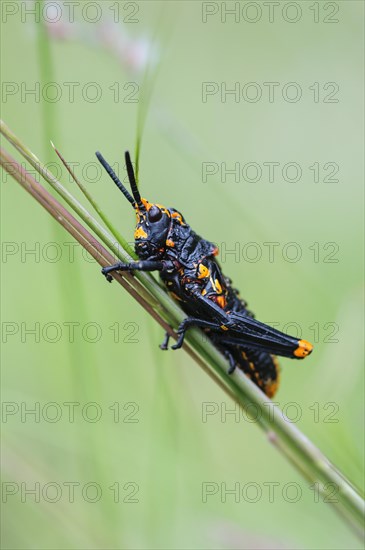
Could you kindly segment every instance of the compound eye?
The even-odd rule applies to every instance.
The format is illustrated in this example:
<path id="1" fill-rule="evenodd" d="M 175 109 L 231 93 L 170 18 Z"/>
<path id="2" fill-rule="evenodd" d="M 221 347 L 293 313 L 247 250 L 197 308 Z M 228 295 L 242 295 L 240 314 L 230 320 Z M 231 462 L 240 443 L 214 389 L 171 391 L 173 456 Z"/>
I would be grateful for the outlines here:
<path id="1" fill-rule="evenodd" d="M 159 221 L 162 217 L 162 212 L 157 206 L 153 205 L 148 212 L 148 218 L 150 222 L 155 222 Z"/>

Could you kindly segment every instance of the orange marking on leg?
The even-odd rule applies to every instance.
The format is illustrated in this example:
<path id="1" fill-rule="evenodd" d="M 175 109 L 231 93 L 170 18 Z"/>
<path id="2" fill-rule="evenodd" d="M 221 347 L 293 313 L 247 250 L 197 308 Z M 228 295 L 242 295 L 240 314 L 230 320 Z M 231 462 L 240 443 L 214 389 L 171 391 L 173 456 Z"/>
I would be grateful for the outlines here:
<path id="1" fill-rule="evenodd" d="M 214 282 L 214 289 L 215 289 L 217 293 L 221 294 L 222 292 L 222 288 L 218 279 L 215 279 Z"/>

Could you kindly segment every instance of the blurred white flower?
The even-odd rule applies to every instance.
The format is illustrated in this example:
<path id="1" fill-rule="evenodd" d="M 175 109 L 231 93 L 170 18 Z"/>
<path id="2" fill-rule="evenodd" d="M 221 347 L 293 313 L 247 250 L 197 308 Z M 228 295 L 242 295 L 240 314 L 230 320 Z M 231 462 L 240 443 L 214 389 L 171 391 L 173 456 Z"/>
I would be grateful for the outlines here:
<path id="1" fill-rule="evenodd" d="M 78 41 L 94 48 L 103 48 L 115 56 L 125 70 L 131 73 L 142 73 L 149 63 L 155 65 L 158 57 L 151 41 L 147 36 L 132 36 L 123 22 L 116 23 L 109 15 L 102 14 L 99 21 L 94 22 L 80 20 L 81 10 L 79 13 L 76 5 L 72 12 L 68 6 L 61 0 L 43 4 L 40 15 L 44 22 L 49 35 L 52 40 L 63 41 Z M 35 10 L 35 0 L 26 0 L 27 11 Z M 102 10 L 103 3 L 100 4 Z"/>

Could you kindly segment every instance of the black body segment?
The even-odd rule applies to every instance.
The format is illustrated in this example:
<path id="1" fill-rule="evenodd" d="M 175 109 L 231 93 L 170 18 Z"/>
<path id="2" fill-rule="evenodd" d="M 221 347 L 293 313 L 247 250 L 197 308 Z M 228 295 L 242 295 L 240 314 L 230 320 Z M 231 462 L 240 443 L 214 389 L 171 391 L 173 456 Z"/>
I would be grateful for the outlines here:
<path id="1" fill-rule="evenodd" d="M 279 380 L 279 368 L 275 355 L 301 359 L 311 353 L 313 347 L 309 342 L 292 337 L 256 320 L 237 290 L 233 288 L 231 280 L 223 274 L 217 259 L 218 250 L 215 245 L 196 234 L 177 210 L 157 204 L 153 204 L 140 197 L 129 155 L 126 152 L 126 162 L 133 198 L 125 188 L 101 154 L 97 152 L 97 157 L 113 180 L 136 211 L 135 250 L 140 260 L 129 264 L 119 263 L 103 269 L 103 273 L 110 281 L 112 271 L 159 271 L 162 280 L 171 296 L 179 303 L 187 316 L 178 329 L 178 340 L 172 348 L 177 349 L 182 346 L 186 331 L 193 326 L 200 327 L 211 341 L 227 358 L 230 364 L 229 373 L 233 372 L 235 368 L 239 368 L 270 397 L 274 396 Z M 160 349 L 167 349 L 169 339 L 167 334 Z"/>

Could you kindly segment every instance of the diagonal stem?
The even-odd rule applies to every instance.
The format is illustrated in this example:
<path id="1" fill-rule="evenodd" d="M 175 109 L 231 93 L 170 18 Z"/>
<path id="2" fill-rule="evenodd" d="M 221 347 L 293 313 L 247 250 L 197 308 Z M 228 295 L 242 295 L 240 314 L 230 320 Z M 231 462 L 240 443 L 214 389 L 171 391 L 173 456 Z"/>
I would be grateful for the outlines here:
<path id="1" fill-rule="evenodd" d="M 213 379 L 249 414 L 253 404 L 258 414 L 258 423 L 265 431 L 269 439 L 296 468 L 303 475 L 313 483 L 317 483 L 318 489 L 323 496 L 328 498 L 337 512 L 359 535 L 364 532 L 363 522 L 364 518 L 364 502 L 358 491 L 346 478 L 300 430 L 290 423 L 283 413 L 246 377 L 238 369 L 231 375 L 227 376 L 227 362 L 208 340 L 203 343 L 200 331 L 190 330 L 186 338 L 188 344 L 185 348 Z M 61 221 L 65 220 L 75 230 L 73 234 L 76 240 L 80 234 L 86 237 L 84 243 L 96 242 L 90 233 L 86 234 L 80 223 L 71 221 L 69 213 L 50 195 L 6 153 L 1 152 L 1 162 L 5 169 L 15 177 L 55 218 L 69 230 Z M 163 306 L 158 312 L 146 301 L 134 286 L 133 294 L 141 305 L 171 334 L 172 330 L 162 314 L 163 309 L 172 319 L 182 315 L 175 303 L 170 307 L 171 300 L 165 295 L 161 299 Z M 99 265 L 107 265 L 113 257 L 103 248 L 100 256 L 100 243 L 97 245 Z M 28 151 L 24 154 L 25 148 L 15 136 L 9 141 L 17 143 L 16 148 L 27 158 L 37 158 Z M 158 290 L 152 285 L 148 289 L 155 299 L 159 300 L 162 289 L 155 283 Z M 114 252 L 112 239 L 103 228 L 103 241 Z M 335 485 L 337 489 L 336 501 L 330 497 Z M 49 181 L 48 174 L 44 174 L 44 169 L 38 167 L 38 171 Z M 85 217 L 88 221 L 91 215 L 82 207 Z M 128 280 L 125 287 L 130 293 L 130 284 Z M 116 275 L 116 279 L 122 284 L 121 275 Z M 6 135 L 3 123 L 0 130 Z M 73 203 L 73 198 L 70 194 L 69 203 Z"/>

